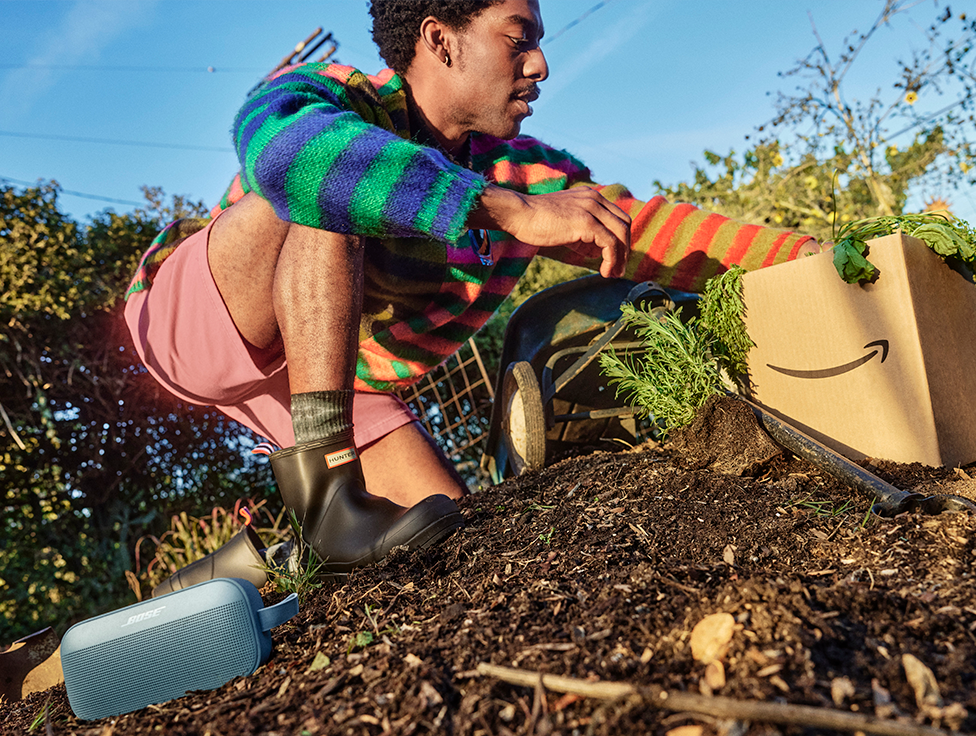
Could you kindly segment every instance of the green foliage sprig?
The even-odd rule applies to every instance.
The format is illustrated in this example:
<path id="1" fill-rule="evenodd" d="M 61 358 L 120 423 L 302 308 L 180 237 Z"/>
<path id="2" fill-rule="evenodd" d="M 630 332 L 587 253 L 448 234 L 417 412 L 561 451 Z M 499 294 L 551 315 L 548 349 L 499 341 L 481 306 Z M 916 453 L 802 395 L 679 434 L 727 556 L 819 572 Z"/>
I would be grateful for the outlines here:
<path id="1" fill-rule="evenodd" d="M 973 280 L 973 273 L 976 266 L 976 231 L 964 221 L 939 213 L 875 217 L 849 223 L 841 228 L 833 252 L 834 265 L 842 279 L 849 283 L 863 283 L 876 277 L 877 268 L 866 259 L 867 240 L 882 237 L 900 231 L 907 235 L 922 240 L 937 254 L 969 280 Z"/>
<path id="2" fill-rule="evenodd" d="M 600 357 L 600 364 L 610 383 L 617 385 L 617 397 L 626 397 L 639 416 L 652 418 L 662 435 L 691 422 L 697 409 L 713 394 L 722 391 L 724 371 L 731 379 L 745 373 L 747 353 L 753 344 L 747 335 L 742 317 L 744 309 L 741 293 L 741 280 L 744 270 L 734 266 L 730 271 L 709 281 L 700 303 L 700 319 L 681 320 L 680 309 L 660 315 L 657 311 L 628 304 L 622 305 L 622 314 L 642 342 L 643 352 L 618 355 L 611 345 Z"/>
<path id="3" fill-rule="evenodd" d="M 647 310 L 626 303 L 622 308 L 623 314 L 641 339 L 646 352 L 639 356 L 631 354 L 618 355 L 612 346 L 600 356 L 601 368 L 611 384 L 617 384 L 617 397 L 625 396 L 637 411 L 638 417 L 651 417 L 663 435 L 692 421 L 696 409 L 722 385 L 718 362 L 713 352 L 714 336 L 693 319 L 686 323 L 680 320 L 680 310 L 667 313 L 661 318 Z"/>
<path id="4" fill-rule="evenodd" d="M 736 377 L 747 372 L 747 356 L 754 343 L 748 336 L 743 318 L 745 307 L 742 295 L 742 278 L 746 270 L 734 264 L 728 271 L 711 279 L 706 283 L 703 297 L 699 303 L 702 325 L 710 331 L 716 338 L 714 350 L 722 366 L 730 377 Z"/>

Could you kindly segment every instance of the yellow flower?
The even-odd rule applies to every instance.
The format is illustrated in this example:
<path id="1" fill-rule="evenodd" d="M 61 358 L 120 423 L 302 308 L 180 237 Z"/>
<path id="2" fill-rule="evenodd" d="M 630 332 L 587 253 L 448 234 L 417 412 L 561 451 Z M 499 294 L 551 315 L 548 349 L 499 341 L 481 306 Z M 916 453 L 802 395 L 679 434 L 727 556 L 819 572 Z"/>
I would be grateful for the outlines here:
<path id="1" fill-rule="evenodd" d="M 784 160 L 781 154 L 776 153 L 772 160 L 772 162 L 775 167 L 779 167 L 783 164 Z"/>
<path id="2" fill-rule="evenodd" d="M 889 157 L 894 155 L 898 153 L 898 149 L 896 145 L 890 145 L 887 150 L 886 153 Z"/>
<path id="3" fill-rule="evenodd" d="M 778 213 L 776 213 L 773 218 L 774 222 L 778 224 L 782 223 L 784 219 L 782 214 Z"/>
<path id="4" fill-rule="evenodd" d="M 961 161 L 960 164 L 960 168 L 963 173 L 967 173 L 972 167 L 965 161 Z"/>
<path id="5" fill-rule="evenodd" d="M 917 93 L 914 91 L 908 91 L 905 96 L 905 102 L 910 105 L 913 105 L 917 101 L 918 97 Z"/>

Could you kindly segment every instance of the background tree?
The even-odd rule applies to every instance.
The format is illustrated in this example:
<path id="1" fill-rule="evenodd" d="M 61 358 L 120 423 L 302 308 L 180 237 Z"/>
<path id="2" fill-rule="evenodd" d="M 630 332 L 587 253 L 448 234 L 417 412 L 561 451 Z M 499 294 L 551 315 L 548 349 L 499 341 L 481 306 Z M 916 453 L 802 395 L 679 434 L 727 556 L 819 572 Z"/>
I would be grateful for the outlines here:
<path id="1" fill-rule="evenodd" d="M 123 294 L 140 256 L 163 223 L 178 216 L 203 212 L 202 205 L 174 197 L 168 205 L 159 189 L 144 189 L 148 204 L 127 215 L 104 212 L 82 227 L 59 212 L 56 184 L 43 184 L 20 191 L 0 186 L 0 446 L 0 487 L 3 491 L 0 526 L 3 542 L 0 557 L 0 643 L 50 624 L 62 631 L 76 620 L 132 601 L 125 571 L 132 571 L 135 542 L 144 534 L 160 534 L 168 525 L 168 515 L 183 510 L 202 515 L 218 504 L 231 505 L 236 497 L 262 495 L 270 488 L 269 474 L 249 460 L 250 433 L 208 408 L 190 406 L 166 393 L 145 371 L 134 352 L 122 318 Z"/>
<path id="2" fill-rule="evenodd" d="M 925 28 L 917 27 L 923 44 L 917 50 L 893 48 L 888 89 L 878 87 L 867 99 L 859 99 L 851 92 L 852 76 L 867 45 L 885 42 L 878 34 L 884 28 L 916 24 L 909 12 L 920 4 L 903 0 L 886 0 L 880 14 L 866 33 L 853 32 L 832 52 L 814 25 L 815 48 L 782 77 L 800 80 L 793 92 L 777 92 L 775 118 L 758 128 L 762 139 L 742 156 L 705 153 L 706 165 L 696 168 L 692 183 L 671 186 L 655 183 L 665 196 L 692 202 L 737 218 L 800 230 L 824 238 L 830 237 L 834 222 L 903 212 L 911 194 L 940 198 L 961 185 L 976 183 L 974 105 L 976 101 L 976 20 L 953 14 L 950 6 L 936 7 L 936 16 Z M 913 141 L 900 147 L 890 141 L 911 132 Z"/>

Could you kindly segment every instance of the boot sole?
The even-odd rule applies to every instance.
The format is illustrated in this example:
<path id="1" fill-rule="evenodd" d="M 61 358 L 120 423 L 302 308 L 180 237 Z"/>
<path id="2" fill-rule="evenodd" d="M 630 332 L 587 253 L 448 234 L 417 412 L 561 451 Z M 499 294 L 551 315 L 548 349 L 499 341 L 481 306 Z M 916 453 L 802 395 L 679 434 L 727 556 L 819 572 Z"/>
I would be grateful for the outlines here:
<path id="1" fill-rule="evenodd" d="M 465 525 L 464 518 L 460 512 L 455 512 L 439 518 L 414 534 L 405 544 L 397 545 L 390 549 L 383 559 L 395 550 L 404 548 L 410 551 L 421 551 L 429 549 L 444 541 Z M 318 581 L 341 583 L 346 582 L 353 569 L 379 563 L 374 563 L 343 565 L 341 570 L 331 570 L 327 563 L 323 564 L 322 570 L 318 576 Z"/>

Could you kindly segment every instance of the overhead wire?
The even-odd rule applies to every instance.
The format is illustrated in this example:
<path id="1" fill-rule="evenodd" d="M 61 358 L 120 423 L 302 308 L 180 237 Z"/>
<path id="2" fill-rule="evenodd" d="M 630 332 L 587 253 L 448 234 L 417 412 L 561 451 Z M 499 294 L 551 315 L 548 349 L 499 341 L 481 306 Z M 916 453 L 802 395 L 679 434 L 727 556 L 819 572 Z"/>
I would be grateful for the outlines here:
<path id="1" fill-rule="evenodd" d="M 542 45 L 548 45 L 580 23 L 596 11 L 614 1 L 612 0 L 602 0 L 596 4 L 548 38 L 543 41 Z"/>
<path id="2" fill-rule="evenodd" d="M 104 71 L 113 72 L 150 72 L 173 73 L 236 73 L 261 74 L 267 70 L 257 67 L 233 67 L 225 68 L 212 66 L 202 67 L 167 67 L 145 66 L 95 65 L 65 64 L 40 64 L 36 63 L 18 64 L 8 64 L 0 63 L 0 69 L 18 70 L 23 69 L 56 70 Z"/>
<path id="3" fill-rule="evenodd" d="M 37 139 L 92 143 L 111 145 L 124 145 L 129 146 L 214 152 L 225 153 L 234 153 L 234 149 L 229 147 L 203 146 L 188 144 L 175 144 L 115 139 L 92 138 L 75 136 L 48 134 L 35 134 L 0 130 L 0 136 L 4 136 Z"/>
<path id="4" fill-rule="evenodd" d="M 139 206 L 146 205 L 145 201 L 139 202 L 137 201 L 113 198 L 64 189 L 58 185 L 58 191 L 64 194 L 77 197 L 120 204 Z M 0 182 L 8 182 L 28 186 L 37 186 L 39 182 L 35 181 L 33 182 L 0 175 Z"/>

